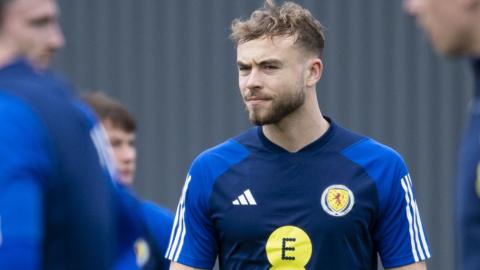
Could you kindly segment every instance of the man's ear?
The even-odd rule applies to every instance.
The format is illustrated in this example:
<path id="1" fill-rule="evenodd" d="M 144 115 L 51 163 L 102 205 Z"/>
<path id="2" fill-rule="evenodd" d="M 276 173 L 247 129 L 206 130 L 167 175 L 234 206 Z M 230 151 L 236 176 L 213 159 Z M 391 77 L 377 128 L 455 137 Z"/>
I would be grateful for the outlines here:
<path id="1" fill-rule="evenodd" d="M 323 64 L 320 58 L 314 58 L 309 61 L 306 82 L 308 87 L 313 87 L 319 81 L 322 76 L 323 70 Z"/>

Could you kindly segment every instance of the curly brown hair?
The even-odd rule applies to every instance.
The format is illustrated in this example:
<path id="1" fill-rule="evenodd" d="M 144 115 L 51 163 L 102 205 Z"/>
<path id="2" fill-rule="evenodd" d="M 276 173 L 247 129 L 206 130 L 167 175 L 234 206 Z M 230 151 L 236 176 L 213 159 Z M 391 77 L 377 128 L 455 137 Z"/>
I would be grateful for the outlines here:
<path id="1" fill-rule="evenodd" d="M 322 56 L 325 42 L 324 29 L 323 25 L 317 20 L 313 16 L 310 11 L 297 4 L 290 2 L 284 2 L 281 6 L 277 6 L 273 0 L 266 0 L 264 6 L 254 11 L 247 20 L 236 19 L 232 22 L 231 29 L 230 39 L 234 42 L 236 46 L 249 41 L 261 38 L 272 38 L 278 36 L 295 36 L 295 44 L 298 44 L 308 51 L 313 53 L 320 57 Z"/>

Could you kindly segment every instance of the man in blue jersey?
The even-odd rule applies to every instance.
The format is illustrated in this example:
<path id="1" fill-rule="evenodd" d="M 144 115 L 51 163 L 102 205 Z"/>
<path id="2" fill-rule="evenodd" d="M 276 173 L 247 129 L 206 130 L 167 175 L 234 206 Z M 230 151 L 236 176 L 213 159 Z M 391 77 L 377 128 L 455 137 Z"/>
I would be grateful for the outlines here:
<path id="1" fill-rule="evenodd" d="M 405 5 L 406 10 L 417 18 L 419 23 L 428 33 L 433 45 L 438 52 L 447 55 L 463 55 L 472 57 L 473 69 L 475 80 L 474 98 L 469 109 L 469 115 L 463 139 L 460 145 L 458 160 L 458 168 L 456 186 L 456 212 L 455 216 L 456 222 L 455 229 L 456 233 L 457 265 L 455 269 L 464 270 L 480 269 L 480 142 L 479 138 L 480 132 L 480 0 L 406 0 Z"/>
<path id="2" fill-rule="evenodd" d="M 112 269 L 117 251 L 117 217 L 113 202 L 118 199 L 113 193 L 113 188 L 110 174 L 113 170 L 106 155 L 106 139 L 101 136 L 101 131 L 90 116 L 88 108 L 77 101 L 72 95 L 70 87 L 45 70 L 55 51 L 63 46 L 64 40 L 58 22 L 58 9 L 56 0 L 0 0 L 0 269 Z M 124 238 L 128 240 L 129 235 L 125 233 Z"/>
<path id="3" fill-rule="evenodd" d="M 136 134 L 136 124 L 131 114 L 124 106 L 100 92 L 95 92 L 84 95 L 84 98 L 97 114 L 105 130 L 110 143 L 119 173 L 119 179 L 120 183 L 128 187 L 133 185 L 136 166 L 136 148 L 135 144 Z M 170 211 L 151 202 L 145 201 L 140 204 L 139 208 L 140 216 L 145 232 L 143 236 L 137 239 L 134 246 L 137 259 L 137 264 L 143 269 L 169 269 L 170 261 L 164 257 L 168 244 L 169 237 L 173 221 L 173 217 Z"/>
<path id="4" fill-rule="evenodd" d="M 236 46 L 240 92 L 251 120 L 255 127 L 199 155 L 190 168 L 177 211 L 167 257 L 173 261 L 170 269 L 211 269 L 218 255 L 220 269 L 360 269 L 377 270 L 377 254 L 386 269 L 426 269 L 425 260 L 431 256 L 417 206 L 409 173 L 401 157 L 393 150 L 373 140 L 342 128 L 331 119 L 323 116 L 317 102 L 316 85 L 322 75 L 324 66 L 321 59 L 324 46 L 323 26 L 307 10 L 289 1 L 278 7 L 271 1 L 266 1 L 265 6 L 253 12 L 249 19 L 233 21 L 231 37 Z"/>

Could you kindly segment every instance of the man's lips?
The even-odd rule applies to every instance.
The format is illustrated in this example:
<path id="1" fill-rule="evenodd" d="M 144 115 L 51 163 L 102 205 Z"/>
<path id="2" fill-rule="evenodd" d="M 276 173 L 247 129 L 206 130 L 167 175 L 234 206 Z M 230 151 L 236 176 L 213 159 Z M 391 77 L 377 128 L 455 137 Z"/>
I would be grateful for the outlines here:
<path id="1" fill-rule="evenodd" d="M 245 99 L 246 103 L 252 105 L 263 103 L 271 100 L 269 99 L 271 98 L 263 97 L 249 97 Z"/>
<path id="2" fill-rule="evenodd" d="M 120 174 L 123 176 L 128 176 L 132 175 L 133 171 L 131 170 L 120 170 Z"/>

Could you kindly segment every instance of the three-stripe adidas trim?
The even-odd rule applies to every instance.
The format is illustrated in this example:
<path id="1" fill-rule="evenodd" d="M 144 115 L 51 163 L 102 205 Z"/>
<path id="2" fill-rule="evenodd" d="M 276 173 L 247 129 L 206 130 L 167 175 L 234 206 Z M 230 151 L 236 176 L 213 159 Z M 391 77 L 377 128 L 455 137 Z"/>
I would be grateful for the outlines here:
<path id="1" fill-rule="evenodd" d="M 185 218 L 185 200 L 186 194 L 189 184 L 191 180 L 191 175 L 188 175 L 182 193 L 179 204 L 177 208 L 176 215 L 173 226 L 167 251 L 166 256 L 169 260 L 177 261 L 179 257 L 181 249 L 182 249 L 186 233 Z"/>
<path id="2" fill-rule="evenodd" d="M 430 252 L 428 247 L 423 229 L 423 226 L 420 217 L 418 207 L 414 198 L 412 188 L 412 184 L 411 180 L 410 175 L 406 174 L 401 180 L 401 185 L 405 192 L 405 198 L 407 205 L 405 210 L 409 224 L 409 228 L 411 247 L 415 262 L 417 262 L 420 260 L 424 260 L 431 257 Z"/>
<path id="3" fill-rule="evenodd" d="M 248 189 L 247 188 L 239 197 L 238 195 L 238 199 L 235 200 L 231 203 L 234 205 L 257 205 L 257 204 L 250 190 Z"/>

